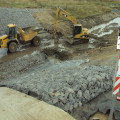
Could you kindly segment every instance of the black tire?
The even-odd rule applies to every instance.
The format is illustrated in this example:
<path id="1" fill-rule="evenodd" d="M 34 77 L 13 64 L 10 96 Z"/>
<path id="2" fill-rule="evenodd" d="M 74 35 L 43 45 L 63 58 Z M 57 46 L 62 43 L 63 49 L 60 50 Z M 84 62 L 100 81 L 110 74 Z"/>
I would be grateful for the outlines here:
<path id="1" fill-rule="evenodd" d="M 32 44 L 35 48 L 36 47 L 40 45 L 40 38 L 39 37 L 35 37 L 34 39 L 33 37 Z"/>
<path id="2" fill-rule="evenodd" d="M 16 52 L 17 48 L 17 43 L 15 42 L 10 42 L 8 46 L 8 51 L 9 53 L 13 53 Z"/>

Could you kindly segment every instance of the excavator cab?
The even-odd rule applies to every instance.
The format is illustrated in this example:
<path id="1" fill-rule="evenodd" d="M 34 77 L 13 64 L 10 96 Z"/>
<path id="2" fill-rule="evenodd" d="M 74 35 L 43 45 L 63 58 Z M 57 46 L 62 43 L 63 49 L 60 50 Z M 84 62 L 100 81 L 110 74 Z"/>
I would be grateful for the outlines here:
<path id="1" fill-rule="evenodd" d="M 81 34 L 82 30 L 82 25 L 80 25 L 76 24 L 75 26 L 74 24 L 73 35 L 74 36 L 80 34 Z"/>
<path id="2" fill-rule="evenodd" d="M 16 29 L 16 25 L 14 24 L 9 24 L 8 27 L 7 31 L 8 39 L 13 39 L 17 38 Z"/>

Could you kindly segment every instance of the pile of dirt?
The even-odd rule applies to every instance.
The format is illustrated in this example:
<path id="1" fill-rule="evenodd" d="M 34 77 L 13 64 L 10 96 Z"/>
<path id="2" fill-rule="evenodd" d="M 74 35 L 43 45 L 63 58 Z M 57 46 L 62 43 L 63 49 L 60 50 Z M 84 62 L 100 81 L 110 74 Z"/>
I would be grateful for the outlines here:
<path id="1" fill-rule="evenodd" d="M 83 19 L 78 20 L 78 22 L 83 24 L 84 27 L 91 28 L 94 26 L 98 25 L 102 23 L 105 23 L 115 18 L 120 17 L 120 13 L 119 13 L 115 10 L 110 11 L 112 12 L 108 12 L 102 15 L 93 16 Z"/>
<path id="2" fill-rule="evenodd" d="M 54 33 L 55 28 L 56 24 L 56 20 L 54 19 L 57 17 L 54 17 L 51 15 L 53 10 L 49 9 L 51 10 L 39 10 L 39 12 L 33 14 L 33 15 L 38 22 L 43 26 L 44 26 L 45 30 L 46 30 L 51 33 Z M 71 27 L 72 24 L 71 23 L 67 21 L 59 20 L 58 24 L 58 28 L 57 32 L 58 36 L 66 36 L 66 37 L 70 35 L 72 35 L 72 25 Z"/>

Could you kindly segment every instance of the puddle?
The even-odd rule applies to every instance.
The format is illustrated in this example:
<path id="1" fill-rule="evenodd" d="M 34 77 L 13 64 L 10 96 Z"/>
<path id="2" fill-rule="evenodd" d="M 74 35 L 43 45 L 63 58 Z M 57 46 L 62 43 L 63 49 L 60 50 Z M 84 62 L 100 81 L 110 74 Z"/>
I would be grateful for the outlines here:
<path id="1" fill-rule="evenodd" d="M 54 64 L 60 63 L 62 61 L 57 59 L 56 59 L 55 55 L 48 57 L 49 61 Z"/>
<path id="2" fill-rule="evenodd" d="M 89 44 L 88 47 L 90 49 L 92 49 L 96 47 L 97 46 L 93 44 Z"/>
<path id="3" fill-rule="evenodd" d="M 49 48 L 53 48 L 54 46 L 54 39 L 49 40 L 47 39 L 43 39 L 43 41 L 41 43 L 41 47 L 42 49 Z"/>
<path id="4" fill-rule="evenodd" d="M 6 55 L 7 55 L 7 49 L 3 48 L 0 48 L 0 58 L 1 58 Z"/>
<path id="5" fill-rule="evenodd" d="M 119 27 L 120 25 L 120 17 L 118 17 L 112 20 L 107 23 L 99 25 L 94 27 L 89 30 L 90 32 L 91 33 L 92 33 L 98 37 L 103 37 L 101 36 L 112 34 L 113 30 L 112 28 L 115 27 Z M 97 32 L 97 33 L 94 32 L 98 31 Z M 107 28 L 107 32 L 106 30 Z"/>
<path id="6" fill-rule="evenodd" d="M 91 44 L 95 42 L 96 40 L 94 38 L 90 38 L 89 40 L 89 44 L 90 42 Z"/>
<path id="7" fill-rule="evenodd" d="M 21 51 L 27 50 L 21 46 L 18 48 L 17 47 L 17 51 L 23 52 Z"/>

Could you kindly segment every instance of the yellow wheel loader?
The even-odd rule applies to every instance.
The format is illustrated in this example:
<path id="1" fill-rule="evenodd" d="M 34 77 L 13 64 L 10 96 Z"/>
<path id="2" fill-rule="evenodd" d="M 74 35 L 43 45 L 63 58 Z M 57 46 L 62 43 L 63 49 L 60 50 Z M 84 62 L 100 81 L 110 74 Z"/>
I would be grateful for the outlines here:
<path id="1" fill-rule="evenodd" d="M 24 29 L 20 28 L 19 29 L 18 33 L 16 30 L 16 25 L 14 24 L 9 24 L 7 28 L 6 35 L 1 36 L 0 39 L 0 48 L 8 48 L 8 52 L 12 53 L 16 52 L 17 48 L 19 44 L 25 44 L 27 42 L 32 42 L 30 43 L 34 45 L 32 46 L 39 46 L 40 44 L 40 39 L 41 38 L 37 37 L 38 33 L 41 29 L 35 29 L 35 27 L 29 27 Z"/>
<path id="2" fill-rule="evenodd" d="M 77 22 L 76 18 L 75 18 L 69 13 L 61 8 L 57 8 L 56 15 L 56 22 L 55 35 L 56 37 L 56 33 L 58 28 L 58 19 L 59 15 L 61 15 L 65 17 L 71 21 L 72 21 L 73 25 L 74 23 L 73 33 L 73 37 L 68 39 L 67 38 L 67 42 L 71 43 L 69 44 L 80 43 L 84 43 L 89 42 L 89 32 L 87 28 L 83 28 L 82 24 L 77 24 Z"/>

